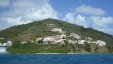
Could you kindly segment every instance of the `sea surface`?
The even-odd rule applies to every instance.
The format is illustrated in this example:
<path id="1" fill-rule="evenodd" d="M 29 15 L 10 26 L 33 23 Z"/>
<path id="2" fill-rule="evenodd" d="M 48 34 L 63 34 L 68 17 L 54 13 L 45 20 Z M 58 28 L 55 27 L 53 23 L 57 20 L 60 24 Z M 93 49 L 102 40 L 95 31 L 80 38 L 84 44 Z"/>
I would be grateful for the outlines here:
<path id="1" fill-rule="evenodd" d="M 113 54 L 0 54 L 0 64 L 113 64 Z"/>

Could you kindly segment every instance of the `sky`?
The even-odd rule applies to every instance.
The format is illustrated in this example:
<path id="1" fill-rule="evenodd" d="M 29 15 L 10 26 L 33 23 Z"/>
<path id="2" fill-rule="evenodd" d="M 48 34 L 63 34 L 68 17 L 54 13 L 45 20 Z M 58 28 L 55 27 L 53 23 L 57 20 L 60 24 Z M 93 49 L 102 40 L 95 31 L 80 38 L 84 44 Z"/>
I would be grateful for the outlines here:
<path id="1" fill-rule="evenodd" d="M 89 27 L 103 32 L 108 34 L 113 35 L 113 16 L 112 9 L 113 11 L 112 5 L 113 7 L 113 1 L 111 0 L 0 0 L 0 30 L 2 30 L 15 25 L 26 24 L 31 22 L 45 19 L 49 18 L 58 19 L 71 23 L 76 24 L 82 26 L 86 28 L 90 28 Z"/>

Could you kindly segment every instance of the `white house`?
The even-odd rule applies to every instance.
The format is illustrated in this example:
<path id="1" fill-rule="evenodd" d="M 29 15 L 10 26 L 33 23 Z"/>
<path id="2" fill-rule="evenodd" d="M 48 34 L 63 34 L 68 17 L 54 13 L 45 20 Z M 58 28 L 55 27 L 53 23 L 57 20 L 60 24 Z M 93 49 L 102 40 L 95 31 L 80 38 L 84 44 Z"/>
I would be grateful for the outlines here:
<path id="1" fill-rule="evenodd" d="M 86 42 L 86 40 L 69 40 L 69 43 L 76 44 L 80 44 L 84 45 L 84 42 Z"/>
<path id="2" fill-rule="evenodd" d="M 7 43 L 3 43 L 2 46 L 7 46 Z"/>
<path id="3" fill-rule="evenodd" d="M 1 36 L 0 40 L 4 40 L 6 38 L 2 38 Z"/>
<path id="4" fill-rule="evenodd" d="M 50 43 L 48 42 L 53 40 L 52 39 L 51 37 L 45 37 L 43 40 L 44 45 L 45 44 L 46 44 Z"/>
<path id="5" fill-rule="evenodd" d="M 23 41 L 19 43 L 24 44 L 29 43 L 27 41 Z"/>
<path id="6" fill-rule="evenodd" d="M 66 38 L 66 34 L 61 34 L 61 38 Z"/>
<path id="7" fill-rule="evenodd" d="M 7 43 L 0 43 L 0 46 L 7 46 Z"/>
<path id="8" fill-rule="evenodd" d="M 84 45 L 84 42 L 86 42 L 86 40 L 78 40 L 78 44 L 80 44 Z"/>
<path id="9" fill-rule="evenodd" d="M 7 46 L 12 46 L 12 41 L 7 41 Z"/>
<path id="10" fill-rule="evenodd" d="M 76 44 L 77 42 L 77 40 L 69 40 L 67 41 L 71 44 Z"/>
<path id="11" fill-rule="evenodd" d="M 39 38 L 36 38 L 37 43 L 38 41 L 44 39 L 41 37 L 37 37 Z"/>
<path id="12" fill-rule="evenodd" d="M 86 40 L 92 41 L 93 39 L 94 38 L 88 37 L 87 36 Z"/>
<path id="13" fill-rule="evenodd" d="M 0 46 L 2 46 L 2 43 L 0 43 Z"/>
<path id="14" fill-rule="evenodd" d="M 107 43 L 101 40 L 97 40 L 97 41 L 96 45 L 97 44 L 100 46 L 105 46 L 106 44 Z"/>
<path id="15" fill-rule="evenodd" d="M 87 42 L 90 43 L 94 43 L 100 46 L 105 46 L 106 44 L 107 43 L 101 40 L 93 41 L 93 39 L 91 38 L 87 38 Z"/>
<path id="16" fill-rule="evenodd" d="M 54 27 L 56 25 L 54 24 L 47 24 L 47 27 Z"/>
<path id="17" fill-rule="evenodd" d="M 80 37 L 82 36 L 77 35 L 79 34 L 71 33 L 70 36 L 71 37 L 78 39 L 82 38 Z"/>
<path id="18" fill-rule="evenodd" d="M 56 32 L 62 33 L 62 29 L 60 28 L 54 28 L 51 30 L 49 31 Z"/>
<path id="19" fill-rule="evenodd" d="M 0 53 L 7 53 L 6 47 L 4 47 L 0 46 Z"/>
<path id="20" fill-rule="evenodd" d="M 63 44 L 63 41 L 66 39 L 62 39 L 60 35 L 55 35 L 57 36 L 49 36 L 44 38 L 43 41 L 44 44 L 49 44 L 47 43 L 51 42 L 51 44 L 56 44 L 60 43 Z"/>

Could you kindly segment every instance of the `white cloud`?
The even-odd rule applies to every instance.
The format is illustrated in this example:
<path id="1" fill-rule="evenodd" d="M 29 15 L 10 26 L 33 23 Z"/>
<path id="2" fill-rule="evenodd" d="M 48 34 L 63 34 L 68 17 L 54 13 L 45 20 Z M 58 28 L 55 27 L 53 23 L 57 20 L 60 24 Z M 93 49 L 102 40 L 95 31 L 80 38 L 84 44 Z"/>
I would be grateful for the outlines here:
<path id="1" fill-rule="evenodd" d="M 79 14 L 77 15 L 73 14 L 75 13 L 69 12 L 71 13 L 67 13 L 63 19 L 64 20 L 69 22 L 75 24 L 82 26 L 86 28 L 88 27 L 88 23 L 86 21 L 86 17 Z"/>
<path id="2" fill-rule="evenodd" d="M 89 23 L 88 23 L 88 20 L 87 19 L 90 19 L 87 17 L 85 15 L 89 15 L 89 16 L 94 15 L 95 16 L 95 15 L 104 15 L 106 12 L 100 8 L 95 8 L 90 6 L 82 5 L 75 8 L 75 10 L 73 12 L 69 12 L 65 15 L 64 20 L 69 21 L 70 22 L 78 25 L 80 25 L 85 27 L 90 27 L 88 26 Z M 82 14 L 85 14 L 83 17 Z M 89 14 L 90 14 L 90 15 Z M 105 21 L 106 21 L 106 20 Z"/>
<path id="3" fill-rule="evenodd" d="M 109 27 L 105 29 L 105 28 L 100 31 L 103 31 L 104 32 L 112 35 L 113 34 L 113 28 L 110 28 Z M 108 29 L 109 28 L 109 29 Z"/>
<path id="4" fill-rule="evenodd" d="M 79 14 L 79 15 L 76 16 L 75 20 L 75 24 L 82 26 L 84 26 L 86 29 L 88 26 L 88 22 L 86 21 L 86 17 Z"/>
<path id="5" fill-rule="evenodd" d="M 98 30 L 111 35 L 113 34 L 113 28 L 107 27 L 101 27 L 95 26 L 94 29 Z"/>
<path id="6" fill-rule="evenodd" d="M 70 13 L 67 13 L 63 19 L 65 21 L 67 21 L 71 23 L 74 23 L 75 19 L 74 18 L 74 14 L 72 12 L 68 12 Z"/>
<path id="7" fill-rule="evenodd" d="M 10 4 L 10 0 L 0 0 L 0 7 L 6 7 Z"/>
<path id="8" fill-rule="evenodd" d="M 58 18 L 58 14 L 52 7 L 49 3 L 49 0 L 13 0 L 9 2 L 13 3 L 9 6 L 9 10 L 2 13 L 1 14 L 0 20 L 1 19 L 3 20 L 1 21 L 0 21 L 0 24 L 2 21 L 2 25 L 3 23 L 6 24 L 7 23 L 7 27 L 15 25 L 21 24 L 25 23 L 24 24 L 37 20 L 40 20 L 48 18 L 56 18 L 54 19 Z M 6 25 L 4 26 L 5 28 L 6 26 Z"/>
<path id="9" fill-rule="evenodd" d="M 93 28 L 98 30 L 101 31 L 105 32 L 106 33 L 112 34 L 113 32 L 113 28 L 109 27 L 113 25 L 113 17 L 105 17 L 95 16 L 91 16 L 90 19 L 93 23 L 93 27 L 92 25 Z"/>
<path id="10" fill-rule="evenodd" d="M 94 15 L 104 15 L 106 12 L 100 8 L 95 8 L 90 6 L 82 5 L 80 6 L 75 9 L 77 13 L 89 14 Z"/>
<path id="11" fill-rule="evenodd" d="M 111 17 L 105 17 L 95 16 L 91 16 L 91 19 L 94 24 L 101 27 L 105 27 L 113 23 L 113 18 Z"/>
<path id="12" fill-rule="evenodd" d="M 42 9 L 38 9 L 32 8 L 28 10 L 28 11 L 24 16 L 25 19 L 36 20 L 40 20 L 48 18 L 53 18 L 57 19 L 58 17 L 57 16 L 57 12 L 56 12 L 49 6 L 47 5 L 41 8 Z"/>
<path id="13" fill-rule="evenodd" d="M 74 11 L 70 12 L 67 13 L 63 19 L 71 23 L 72 23 L 82 26 L 87 27 L 85 28 L 90 27 L 96 29 L 100 31 L 102 31 L 106 33 L 111 34 L 113 33 L 113 28 L 109 28 L 113 25 L 113 17 L 107 16 L 109 17 L 103 16 L 107 13 L 105 11 L 100 8 L 95 8 L 90 6 L 82 5 L 77 7 L 76 7 Z"/>

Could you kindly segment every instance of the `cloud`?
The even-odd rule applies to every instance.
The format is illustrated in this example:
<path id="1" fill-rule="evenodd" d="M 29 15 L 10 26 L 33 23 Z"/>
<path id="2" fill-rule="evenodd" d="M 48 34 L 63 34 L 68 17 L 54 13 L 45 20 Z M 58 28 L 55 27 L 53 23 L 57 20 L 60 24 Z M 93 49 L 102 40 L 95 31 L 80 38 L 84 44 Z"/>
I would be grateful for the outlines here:
<path id="1" fill-rule="evenodd" d="M 80 6 L 75 9 L 77 13 L 87 14 L 96 15 L 102 15 L 106 14 L 106 12 L 100 8 L 95 8 L 90 6 L 82 5 Z"/>
<path id="2" fill-rule="evenodd" d="M 94 29 L 101 31 L 108 34 L 113 35 L 113 28 L 107 27 L 102 28 L 104 27 L 97 27 L 99 26 L 96 27 L 95 25 Z"/>
<path id="3" fill-rule="evenodd" d="M 25 15 L 24 16 L 25 19 L 36 20 L 40 20 L 48 18 L 53 18 L 57 19 L 57 17 L 58 19 L 57 14 L 50 6 L 47 5 L 41 8 L 42 9 L 37 9 L 33 8 L 29 9 Z"/>
<path id="4" fill-rule="evenodd" d="M 75 8 L 75 10 L 71 12 L 68 12 L 63 19 L 70 22 L 70 23 L 74 23 L 74 24 L 80 25 L 85 27 L 89 27 L 89 25 L 88 24 L 90 23 L 88 22 L 89 20 L 88 19 L 91 19 L 87 17 L 86 15 L 92 16 L 92 15 L 95 16 L 95 15 L 98 16 L 99 15 L 100 16 L 100 15 L 104 15 L 106 12 L 100 8 L 95 8 L 90 6 L 82 5 Z M 85 15 L 84 14 L 85 14 Z M 84 16 L 83 15 L 84 15 Z M 93 19 L 93 18 L 92 19 Z M 106 21 L 106 20 L 105 21 Z M 97 22 L 98 22 L 98 21 Z"/>
<path id="5" fill-rule="evenodd" d="M 67 13 L 63 19 L 65 21 L 67 21 L 71 23 L 74 23 L 75 21 L 73 12 L 68 12 L 70 13 Z"/>
<path id="6" fill-rule="evenodd" d="M 94 16 L 89 17 L 91 18 L 92 22 L 96 25 L 100 27 L 105 27 L 111 24 L 113 24 L 113 17 L 106 17 Z"/>
<path id="7" fill-rule="evenodd" d="M 6 24 L 8 25 L 4 25 L 4 28 L 15 25 L 24 24 L 37 20 L 40 20 L 48 18 L 52 18 L 57 19 L 58 17 L 58 12 L 55 11 L 49 3 L 49 0 L 14 0 L 10 1 L 11 3 L 11 5 L 10 5 L 8 10 L 3 12 L 4 13 L 0 13 L 1 14 L 0 19 L 1 19 L 0 24 L 2 21 L 2 25 L 3 23 Z M 0 25 L 1 27 L 1 23 Z"/>
<path id="8" fill-rule="evenodd" d="M 74 11 L 73 13 L 71 12 L 69 13 L 65 14 L 67 15 L 62 19 L 69 22 L 75 24 L 82 26 L 86 28 L 88 28 L 88 23 L 86 21 L 86 17 L 79 14 L 77 15 L 74 14 Z"/>
<path id="9" fill-rule="evenodd" d="M 105 17 L 95 16 L 91 16 L 90 19 L 93 23 L 92 27 L 95 29 L 98 29 L 96 30 L 102 31 L 106 33 L 111 34 L 113 33 L 113 28 L 110 27 L 113 25 L 113 17 Z"/>
<path id="10" fill-rule="evenodd" d="M 84 26 L 86 28 L 88 28 L 89 27 L 87 21 L 86 22 L 86 17 L 79 14 L 75 17 L 75 22 L 77 25 Z"/>
<path id="11" fill-rule="evenodd" d="M 113 17 L 109 16 L 105 16 L 106 12 L 107 11 L 105 11 L 100 8 L 95 8 L 90 6 L 82 5 L 77 7 L 76 7 L 74 11 L 68 12 L 63 19 L 64 20 L 69 22 L 72 23 L 82 26 L 87 28 L 90 27 L 97 30 L 102 31 L 106 33 L 111 34 L 113 33 L 113 28 L 109 28 L 113 25 Z"/>
<path id="12" fill-rule="evenodd" d="M 0 7 L 6 7 L 10 4 L 10 0 L 0 0 Z"/>

